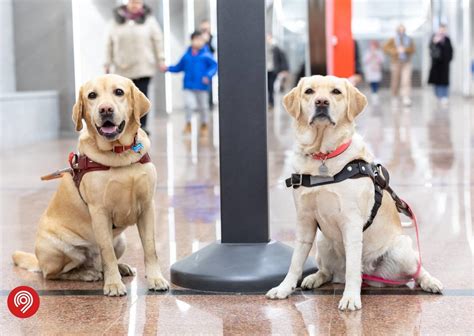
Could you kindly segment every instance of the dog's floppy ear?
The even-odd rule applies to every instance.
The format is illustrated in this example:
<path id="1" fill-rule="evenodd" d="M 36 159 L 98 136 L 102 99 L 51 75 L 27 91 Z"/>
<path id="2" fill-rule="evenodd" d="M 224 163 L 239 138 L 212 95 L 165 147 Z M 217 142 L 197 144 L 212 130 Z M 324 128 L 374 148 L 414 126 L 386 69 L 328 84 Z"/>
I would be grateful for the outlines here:
<path id="1" fill-rule="evenodd" d="M 146 96 L 132 83 L 132 95 L 131 93 L 132 99 L 133 117 L 135 122 L 140 126 L 141 125 L 140 120 L 149 110 L 150 108 L 150 102 Z"/>
<path id="2" fill-rule="evenodd" d="M 81 87 L 78 94 L 76 102 L 73 107 L 72 119 L 75 125 L 75 128 L 78 132 L 82 130 L 83 126 L 82 120 L 84 117 L 84 108 L 83 95 L 83 91 L 82 87 Z"/>
<path id="3" fill-rule="evenodd" d="M 353 84 L 346 80 L 347 96 L 347 115 L 348 119 L 352 122 L 358 114 L 360 114 L 367 105 L 367 99 Z"/>
<path id="4" fill-rule="evenodd" d="M 290 115 L 296 119 L 298 119 L 300 115 L 301 111 L 300 98 L 300 88 L 302 83 L 302 79 L 298 82 L 297 86 L 292 89 L 289 93 L 284 96 L 283 100 L 283 104 L 285 108 Z"/>

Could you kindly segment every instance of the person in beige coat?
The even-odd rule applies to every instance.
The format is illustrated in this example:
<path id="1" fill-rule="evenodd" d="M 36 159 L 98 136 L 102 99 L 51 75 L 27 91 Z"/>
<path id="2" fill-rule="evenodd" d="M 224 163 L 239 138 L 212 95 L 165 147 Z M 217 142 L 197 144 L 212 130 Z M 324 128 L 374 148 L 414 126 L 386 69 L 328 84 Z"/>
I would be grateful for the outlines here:
<path id="1" fill-rule="evenodd" d="M 393 97 L 396 98 L 400 94 L 403 100 L 403 104 L 407 106 L 411 105 L 411 88 L 412 66 L 411 58 L 415 51 L 415 46 L 413 40 L 406 33 L 406 28 L 402 25 L 398 25 L 395 37 L 389 39 L 385 44 L 383 48 L 384 52 L 391 57 L 391 89 Z"/>
<path id="2" fill-rule="evenodd" d="M 150 8 L 143 3 L 143 0 L 129 0 L 127 4 L 119 7 L 114 10 L 114 19 L 111 23 L 107 34 L 105 72 L 108 73 L 114 73 L 131 79 L 138 88 L 148 97 L 148 88 L 150 80 L 160 65 L 164 64 L 162 31 Z M 147 130 L 147 114 L 141 120 L 142 128 Z"/>

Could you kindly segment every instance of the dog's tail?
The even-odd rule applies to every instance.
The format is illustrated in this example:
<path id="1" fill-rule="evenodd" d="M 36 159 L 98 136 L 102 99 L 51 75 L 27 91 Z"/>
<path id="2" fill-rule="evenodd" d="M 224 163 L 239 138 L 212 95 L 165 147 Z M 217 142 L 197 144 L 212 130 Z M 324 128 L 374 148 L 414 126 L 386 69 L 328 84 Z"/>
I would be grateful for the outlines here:
<path id="1" fill-rule="evenodd" d="M 15 251 L 12 256 L 12 259 L 15 265 L 32 272 L 39 272 L 41 271 L 38 260 L 34 254 L 21 251 Z"/>

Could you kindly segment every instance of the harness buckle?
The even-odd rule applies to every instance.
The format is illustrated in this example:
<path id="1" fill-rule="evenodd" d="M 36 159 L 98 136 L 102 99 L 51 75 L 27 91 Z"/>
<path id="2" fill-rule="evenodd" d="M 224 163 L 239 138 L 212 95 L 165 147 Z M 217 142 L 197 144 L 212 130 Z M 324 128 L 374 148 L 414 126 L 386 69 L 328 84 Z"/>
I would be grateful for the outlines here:
<path id="1" fill-rule="evenodd" d="M 303 175 L 301 174 L 292 174 L 291 183 L 293 187 L 298 187 L 302 185 L 303 181 Z"/>
<path id="2" fill-rule="evenodd" d="M 396 207 L 398 211 L 398 212 L 402 213 L 408 217 L 412 219 L 413 215 L 411 212 L 411 210 L 406 202 L 399 198 L 397 194 L 392 190 L 391 192 L 391 196 L 392 198 L 395 202 Z"/>
<path id="3" fill-rule="evenodd" d="M 70 166 L 73 170 L 77 169 L 77 168 L 79 161 L 79 157 L 76 153 L 72 152 L 70 152 L 68 157 L 68 161 L 70 165 Z"/>

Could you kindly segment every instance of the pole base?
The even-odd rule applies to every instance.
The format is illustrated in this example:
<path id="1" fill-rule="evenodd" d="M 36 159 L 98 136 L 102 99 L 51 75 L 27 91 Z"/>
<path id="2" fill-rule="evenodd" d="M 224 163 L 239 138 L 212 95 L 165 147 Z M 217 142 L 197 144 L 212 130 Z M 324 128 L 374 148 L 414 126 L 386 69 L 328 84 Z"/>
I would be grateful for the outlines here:
<path id="1" fill-rule="evenodd" d="M 292 248 L 280 242 L 274 241 L 267 243 L 241 244 L 227 244 L 217 241 L 185 258 L 171 265 L 171 282 L 176 285 L 187 288 L 204 291 L 227 292 L 264 292 L 278 285 L 284 278 L 288 271 L 293 251 Z M 308 259 L 304 266 L 303 277 L 318 271 L 314 259 Z"/>

